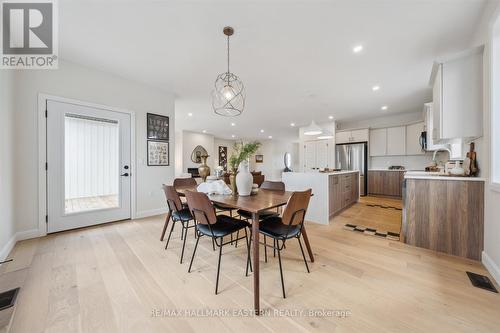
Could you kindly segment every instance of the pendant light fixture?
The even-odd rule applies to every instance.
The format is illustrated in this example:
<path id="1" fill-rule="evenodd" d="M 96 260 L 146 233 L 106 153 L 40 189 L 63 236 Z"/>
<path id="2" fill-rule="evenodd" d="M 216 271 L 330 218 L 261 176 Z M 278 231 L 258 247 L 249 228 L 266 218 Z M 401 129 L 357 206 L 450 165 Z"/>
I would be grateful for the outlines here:
<path id="1" fill-rule="evenodd" d="M 229 39 L 234 33 L 234 29 L 228 26 L 223 29 L 223 33 L 227 36 L 227 72 L 218 75 L 212 95 L 212 105 L 215 113 L 222 116 L 227 116 L 231 117 L 240 115 L 243 111 L 245 104 L 245 95 L 244 86 L 240 79 L 237 76 L 230 72 L 230 58 Z"/>
<path id="2" fill-rule="evenodd" d="M 310 125 L 304 129 L 304 135 L 312 136 L 322 134 L 323 130 L 312 120 Z"/>
<path id="3" fill-rule="evenodd" d="M 334 137 L 332 132 L 328 130 L 323 130 L 321 134 L 321 135 L 318 136 L 317 139 L 330 139 Z"/>

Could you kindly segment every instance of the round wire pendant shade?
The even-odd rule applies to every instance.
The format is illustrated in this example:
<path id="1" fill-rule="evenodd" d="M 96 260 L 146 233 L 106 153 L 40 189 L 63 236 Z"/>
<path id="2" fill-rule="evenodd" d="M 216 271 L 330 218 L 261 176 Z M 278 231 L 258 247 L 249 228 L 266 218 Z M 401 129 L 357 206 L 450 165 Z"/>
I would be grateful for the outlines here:
<path id="1" fill-rule="evenodd" d="M 228 116 L 230 117 L 239 115 L 243 112 L 245 104 L 245 95 L 244 86 L 240 79 L 235 75 L 229 71 L 218 75 L 217 80 L 216 78 L 214 89 L 212 93 L 212 105 L 215 113 L 222 116 Z"/>

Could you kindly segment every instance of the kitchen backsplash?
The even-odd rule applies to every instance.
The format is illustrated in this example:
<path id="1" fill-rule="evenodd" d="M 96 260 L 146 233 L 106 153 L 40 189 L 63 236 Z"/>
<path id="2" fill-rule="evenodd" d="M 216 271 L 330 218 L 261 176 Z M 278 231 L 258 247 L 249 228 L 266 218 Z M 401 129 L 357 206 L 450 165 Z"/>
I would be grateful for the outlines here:
<path id="1" fill-rule="evenodd" d="M 429 152 L 424 155 L 406 156 L 389 156 L 371 157 L 370 162 L 369 169 L 386 169 L 392 165 L 404 166 L 408 170 L 424 170 L 426 166 L 432 165 L 432 161 L 433 153 Z M 445 162 L 448 158 L 448 153 L 444 152 L 444 153 L 439 152 L 437 155 L 437 160 Z"/>

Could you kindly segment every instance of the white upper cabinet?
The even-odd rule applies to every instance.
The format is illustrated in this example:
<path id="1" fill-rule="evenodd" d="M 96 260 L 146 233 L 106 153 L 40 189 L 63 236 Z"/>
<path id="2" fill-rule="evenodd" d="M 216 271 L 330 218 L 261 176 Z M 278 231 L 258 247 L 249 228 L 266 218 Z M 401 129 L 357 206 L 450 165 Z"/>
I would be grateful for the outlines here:
<path id="1" fill-rule="evenodd" d="M 386 127 L 381 129 L 376 129 L 370 130 L 369 139 L 370 152 L 370 156 L 385 156 L 387 153 L 387 131 Z"/>
<path id="2" fill-rule="evenodd" d="M 341 131 L 337 131 L 336 134 L 336 144 L 348 143 L 363 142 L 367 142 L 369 139 L 369 130 L 367 129 L 359 129 L 357 130 Z"/>
<path id="3" fill-rule="evenodd" d="M 423 122 L 413 124 L 406 126 L 406 155 L 421 155 L 426 153 L 422 148 L 420 141 L 420 138 L 423 131 L 425 131 L 425 123 Z"/>
<path id="4" fill-rule="evenodd" d="M 393 127 L 387 128 L 387 155 L 406 155 L 406 126 L 401 126 L 399 127 Z"/>
<path id="5" fill-rule="evenodd" d="M 351 132 L 352 131 L 337 131 L 336 134 L 335 138 L 336 144 L 348 143 L 350 142 Z"/>
<path id="6" fill-rule="evenodd" d="M 483 97 L 482 93 L 483 77 L 483 46 L 467 51 L 446 60 L 435 63 L 433 69 L 431 77 L 431 81 L 433 89 L 433 121 L 432 136 L 435 141 L 444 141 L 457 138 L 470 138 L 482 136 L 483 132 L 482 103 Z"/>

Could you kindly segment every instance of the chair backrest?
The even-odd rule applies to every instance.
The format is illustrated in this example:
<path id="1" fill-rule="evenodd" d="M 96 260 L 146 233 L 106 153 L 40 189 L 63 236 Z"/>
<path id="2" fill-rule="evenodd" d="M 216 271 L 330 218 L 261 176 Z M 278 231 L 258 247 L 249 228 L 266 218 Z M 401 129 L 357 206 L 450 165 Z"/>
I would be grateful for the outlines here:
<path id="1" fill-rule="evenodd" d="M 172 210 L 178 211 L 182 209 L 182 203 L 178 194 L 174 186 L 164 185 L 162 186 L 164 191 L 169 209 Z"/>
<path id="2" fill-rule="evenodd" d="M 262 189 L 277 191 L 285 191 L 285 185 L 283 182 L 279 181 L 264 181 L 260 187 Z"/>
<path id="3" fill-rule="evenodd" d="M 294 192 L 288 201 L 285 209 L 283 215 L 282 220 L 284 224 L 289 225 L 297 225 L 302 223 L 305 217 L 305 214 L 307 210 L 311 195 L 312 191 L 313 190 L 309 189 L 301 192 Z"/>
<path id="4" fill-rule="evenodd" d="M 193 178 L 175 178 L 173 184 L 174 187 L 183 186 L 196 186 L 197 184 L 196 180 Z"/>
<path id="5" fill-rule="evenodd" d="M 185 194 L 189 208 L 198 223 L 203 224 L 215 224 L 217 219 L 214 208 L 211 202 L 206 194 L 201 192 L 187 191 Z"/>

